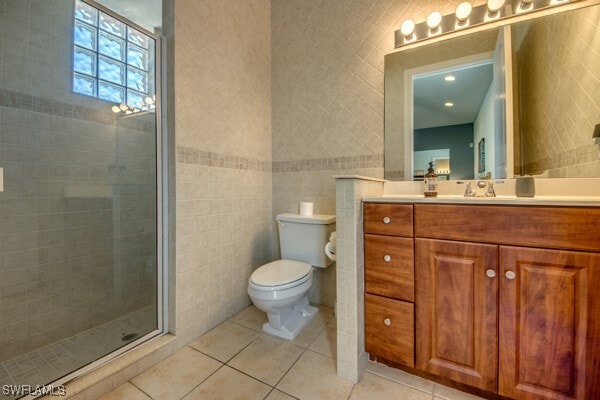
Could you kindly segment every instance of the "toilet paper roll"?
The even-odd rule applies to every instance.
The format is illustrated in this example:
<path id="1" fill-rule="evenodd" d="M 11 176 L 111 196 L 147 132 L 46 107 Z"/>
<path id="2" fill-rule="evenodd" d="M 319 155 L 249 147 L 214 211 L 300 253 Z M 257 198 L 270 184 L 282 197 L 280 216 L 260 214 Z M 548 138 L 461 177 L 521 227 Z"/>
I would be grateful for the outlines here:
<path id="1" fill-rule="evenodd" d="M 311 202 L 301 202 L 300 205 L 300 214 L 303 215 L 308 216 L 312 216 L 313 214 L 313 203 Z"/>

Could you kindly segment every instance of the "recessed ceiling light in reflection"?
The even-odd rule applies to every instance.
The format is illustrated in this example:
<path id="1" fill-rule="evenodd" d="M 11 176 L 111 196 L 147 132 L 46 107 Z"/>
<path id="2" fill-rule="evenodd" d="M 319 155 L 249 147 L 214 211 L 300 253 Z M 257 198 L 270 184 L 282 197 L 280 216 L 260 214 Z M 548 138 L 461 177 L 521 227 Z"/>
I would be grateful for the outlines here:
<path id="1" fill-rule="evenodd" d="M 452 82 L 456 80 L 455 76 L 451 75 L 449 75 L 444 78 L 446 80 L 444 81 Z"/>
<path id="2" fill-rule="evenodd" d="M 447 107 L 453 107 L 454 105 L 454 103 L 450 102 L 445 102 L 444 106 L 445 105 Z"/>

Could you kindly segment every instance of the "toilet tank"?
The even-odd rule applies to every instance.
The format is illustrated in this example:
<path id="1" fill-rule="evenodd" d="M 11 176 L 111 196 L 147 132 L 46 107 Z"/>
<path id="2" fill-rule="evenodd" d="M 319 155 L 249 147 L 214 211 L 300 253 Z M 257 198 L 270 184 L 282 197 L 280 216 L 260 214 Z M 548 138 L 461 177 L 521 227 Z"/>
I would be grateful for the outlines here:
<path id="1" fill-rule="evenodd" d="M 280 214 L 275 218 L 278 222 L 281 256 L 282 259 L 300 261 L 308 263 L 315 267 L 325 268 L 334 262 L 325 255 L 324 248 L 329 239 L 330 234 L 335 231 L 335 215 L 329 215 L 317 214 L 310 216 L 306 216 L 298 214 Z"/>

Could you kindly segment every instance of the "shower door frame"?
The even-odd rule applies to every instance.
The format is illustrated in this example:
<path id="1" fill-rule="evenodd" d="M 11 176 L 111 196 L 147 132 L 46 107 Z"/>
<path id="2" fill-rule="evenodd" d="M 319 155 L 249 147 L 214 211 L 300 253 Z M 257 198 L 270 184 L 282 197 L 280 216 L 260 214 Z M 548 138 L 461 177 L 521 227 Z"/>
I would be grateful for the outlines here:
<path id="1" fill-rule="evenodd" d="M 166 53 L 166 40 L 161 36 L 155 34 L 93 0 L 81 0 L 146 35 L 153 39 L 155 43 L 155 88 L 157 100 L 155 112 L 156 166 L 156 276 L 157 282 L 156 291 L 157 328 L 141 337 L 66 375 L 52 382 L 42 384 L 50 389 L 70 382 L 104 365 L 123 354 L 150 340 L 168 333 L 168 308 L 166 302 L 168 298 L 166 280 L 168 276 L 168 232 L 164 227 L 168 226 L 168 151 L 163 151 L 163 144 L 167 144 L 167 124 L 162 111 L 166 106 L 166 100 L 162 95 L 167 93 L 166 86 L 167 80 L 162 75 L 166 68 L 166 59 L 161 56 Z M 39 395 L 28 395 L 20 398 L 22 400 L 37 399 Z"/>

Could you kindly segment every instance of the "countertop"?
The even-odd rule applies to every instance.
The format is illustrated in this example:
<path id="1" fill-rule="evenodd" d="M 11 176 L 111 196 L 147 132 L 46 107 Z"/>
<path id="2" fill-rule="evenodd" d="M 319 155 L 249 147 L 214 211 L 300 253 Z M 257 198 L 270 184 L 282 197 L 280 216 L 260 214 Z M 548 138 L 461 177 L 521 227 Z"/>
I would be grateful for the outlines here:
<path id="1" fill-rule="evenodd" d="M 492 205 L 547 206 L 599 207 L 600 207 L 600 198 L 589 196 L 537 196 L 532 198 L 511 196 L 485 197 L 468 197 L 447 195 L 435 197 L 425 197 L 421 195 L 383 195 L 375 197 L 364 197 L 361 199 L 365 202 L 394 203 L 414 203 L 447 204 L 472 204 L 483 205 L 488 204 Z"/>

